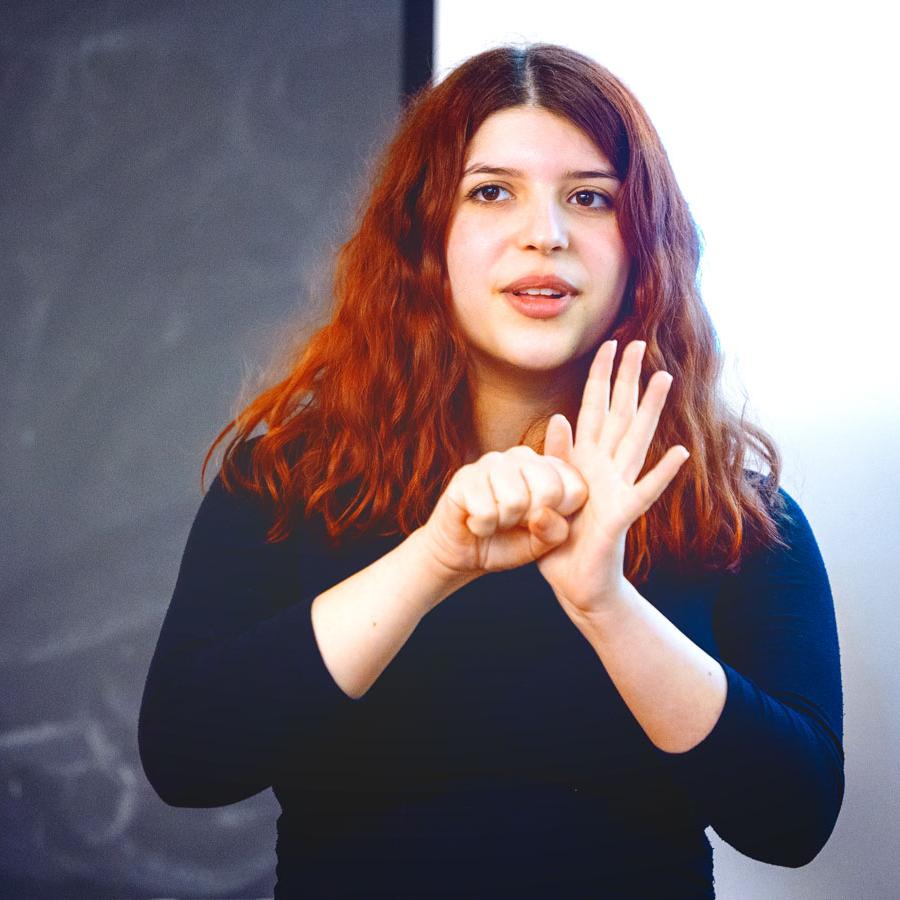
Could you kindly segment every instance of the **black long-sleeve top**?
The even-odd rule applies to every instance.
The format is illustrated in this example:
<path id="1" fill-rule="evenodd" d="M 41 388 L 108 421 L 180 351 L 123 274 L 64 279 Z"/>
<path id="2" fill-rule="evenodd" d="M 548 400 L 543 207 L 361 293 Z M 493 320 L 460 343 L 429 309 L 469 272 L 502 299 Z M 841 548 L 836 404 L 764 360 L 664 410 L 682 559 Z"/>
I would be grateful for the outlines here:
<path id="1" fill-rule="evenodd" d="M 787 493 L 780 528 L 788 546 L 754 554 L 737 574 L 681 576 L 659 567 L 639 589 L 643 596 L 723 666 L 728 681 L 725 707 L 709 735 L 691 750 L 673 755 L 654 747 L 622 700 L 593 649 L 571 623 L 534 564 L 483 576 L 445 599 L 424 619 L 369 691 L 357 701 L 342 693 L 324 665 L 312 627 L 309 608 L 315 596 L 370 564 L 399 543 L 402 537 L 364 539 L 329 550 L 320 518 L 310 517 L 282 543 L 266 543 L 272 510 L 256 496 L 228 493 L 217 476 L 196 516 L 147 679 L 139 720 L 139 746 L 145 772 L 161 799 L 174 806 L 209 807 L 237 802 L 272 786 L 283 811 L 278 821 L 276 897 L 510 897 L 713 898 L 712 851 L 703 829 L 709 825 L 738 851 L 768 863 L 796 867 L 812 861 L 833 830 L 843 796 L 842 695 L 835 614 L 825 569 L 809 524 Z"/>

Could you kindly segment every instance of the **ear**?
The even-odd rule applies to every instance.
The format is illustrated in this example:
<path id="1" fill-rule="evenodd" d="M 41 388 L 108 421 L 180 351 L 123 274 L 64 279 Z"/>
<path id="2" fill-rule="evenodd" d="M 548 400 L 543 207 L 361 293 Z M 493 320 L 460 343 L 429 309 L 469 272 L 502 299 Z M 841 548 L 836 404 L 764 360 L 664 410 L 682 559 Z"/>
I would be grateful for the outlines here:
<path id="1" fill-rule="evenodd" d="M 566 417 L 558 412 L 551 417 L 547 427 L 544 443 L 544 455 L 559 458 L 566 462 L 570 461 L 574 442 L 571 426 Z"/>

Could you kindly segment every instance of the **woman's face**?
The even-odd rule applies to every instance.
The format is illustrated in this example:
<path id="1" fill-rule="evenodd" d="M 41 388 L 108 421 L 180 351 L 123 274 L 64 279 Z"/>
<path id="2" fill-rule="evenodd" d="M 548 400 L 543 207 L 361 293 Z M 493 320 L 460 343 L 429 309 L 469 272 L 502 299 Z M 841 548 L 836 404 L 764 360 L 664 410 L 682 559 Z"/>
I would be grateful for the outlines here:
<path id="1" fill-rule="evenodd" d="M 615 200 L 620 184 L 608 159 L 578 126 L 544 109 L 520 106 L 489 115 L 471 139 L 452 214 L 445 252 L 454 313 L 471 347 L 476 365 L 493 369 L 557 370 L 593 351 L 609 332 L 621 305 L 631 265 L 617 224 Z M 542 277 L 561 279 L 569 284 L 550 285 L 566 295 L 559 299 L 529 299 L 517 294 Z"/>

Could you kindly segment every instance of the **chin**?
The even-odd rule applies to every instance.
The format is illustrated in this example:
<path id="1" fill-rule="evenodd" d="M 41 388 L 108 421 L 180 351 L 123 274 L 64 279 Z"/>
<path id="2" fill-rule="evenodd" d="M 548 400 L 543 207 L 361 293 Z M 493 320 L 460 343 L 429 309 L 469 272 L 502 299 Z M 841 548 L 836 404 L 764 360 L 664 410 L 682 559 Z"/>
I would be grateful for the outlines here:
<path id="1" fill-rule="evenodd" d="M 508 367 L 521 371 L 538 372 L 553 372 L 572 364 L 580 357 L 574 352 L 569 353 L 549 352 L 545 347 L 529 352 L 523 352 L 506 355 L 500 358 Z"/>

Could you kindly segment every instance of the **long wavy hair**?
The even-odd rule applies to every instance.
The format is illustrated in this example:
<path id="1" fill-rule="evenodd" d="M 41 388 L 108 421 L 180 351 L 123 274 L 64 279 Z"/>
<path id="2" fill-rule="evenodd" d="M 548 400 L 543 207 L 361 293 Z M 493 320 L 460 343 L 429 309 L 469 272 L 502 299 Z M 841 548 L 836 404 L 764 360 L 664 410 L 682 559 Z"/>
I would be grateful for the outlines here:
<path id="1" fill-rule="evenodd" d="M 726 407 L 720 386 L 721 363 L 714 331 L 696 285 L 700 250 L 698 233 L 656 131 L 633 94 L 605 68 L 571 49 L 547 44 L 497 47 L 468 59 L 437 85 L 426 87 L 412 99 L 374 171 L 374 185 L 351 237 L 338 250 L 334 263 L 330 319 L 303 337 L 286 373 L 277 376 L 222 429 L 205 456 L 200 482 L 215 448 L 233 431 L 223 457 L 220 477 L 228 490 L 249 489 L 275 504 L 268 541 L 284 540 L 302 516 L 320 515 L 333 545 L 356 534 L 408 534 L 424 523 L 472 444 L 474 401 L 469 380 L 468 347 L 451 313 L 444 248 L 469 141 L 488 115 L 519 105 L 540 107 L 565 118 L 584 131 L 611 162 L 622 182 L 617 201 L 617 220 L 632 266 L 620 314 L 610 335 L 622 346 L 634 338 L 647 341 L 642 388 L 650 373 L 662 367 L 675 376 L 666 407 L 648 454 L 647 469 L 656 463 L 671 444 L 684 444 L 692 455 L 663 495 L 627 532 L 626 576 L 643 582 L 654 563 L 666 561 L 688 568 L 735 570 L 750 548 L 779 541 L 774 511 L 778 508 L 779 454 L 769 435 Z M 549 415 L 523 425 L 521 441 L 541 452 Z M 768 468 L 768 477 L 747 477 L 750 456 Z M 265 428 L 246 454 L 241 452 L 259 425 Z"/>

